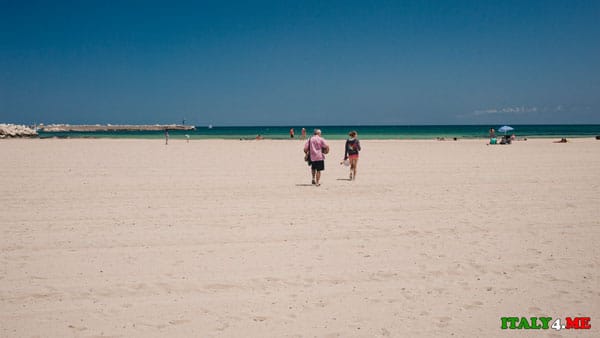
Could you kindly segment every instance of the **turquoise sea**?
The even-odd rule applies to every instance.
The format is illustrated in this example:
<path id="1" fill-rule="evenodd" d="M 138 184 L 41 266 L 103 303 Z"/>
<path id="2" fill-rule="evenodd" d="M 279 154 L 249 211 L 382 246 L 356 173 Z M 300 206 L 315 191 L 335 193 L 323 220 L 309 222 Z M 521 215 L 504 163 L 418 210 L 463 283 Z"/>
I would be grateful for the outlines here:
<path id="1" fill-rule="evenodd" d="M 197 126 L 195 130 L 183 131 L 175 130 L 169 131 L 171 139 L 184 139 L 187 134 L 192 139 L 254 139 L 258 134 L 267 139 L 289 139 L 289 129 L 294 127 L 296 139 L 300 137 L 302 127 L 306 128 L 308 135 L 312 134 L 312 130 L 317 127 L 321 129 L 324 137 L 328 139 L 345 139 L 350 130 L 356 130 L 361 139 L 435 139 L 439 137 L 464 139 L 487 138 L 489 128 L 499 129 L 500 125 L 457 125 L 385 126 L 312 126 L 292 125 L 288 126 L 260 126 L 226 127 L 215 126 L 210 128 L 206 126 Z M 600 134 L 600 125 L 511 125 L 517 137 L 543 138 L 580 137 L 594 137 Z M 134 138 L 145 139 L 164 138 L 164 131 L 119 131 L 117 132 L 41 132 L 39 137 L 44 138 L 58 137 L 63 138 Z"/>

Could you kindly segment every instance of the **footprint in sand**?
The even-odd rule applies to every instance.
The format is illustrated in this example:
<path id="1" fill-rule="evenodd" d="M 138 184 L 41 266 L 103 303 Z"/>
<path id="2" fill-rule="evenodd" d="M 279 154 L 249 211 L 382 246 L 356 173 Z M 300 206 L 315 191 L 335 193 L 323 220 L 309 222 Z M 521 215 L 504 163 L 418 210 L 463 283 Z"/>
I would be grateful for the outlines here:
<path id="1" fill-rule="evenodd" d="M 257 316 L 253 317 L 253 319 L 255 322 L 262 322 L 268 319 L 268 317 L 262 316 Z"/>
<path id="2" fill-rule="evenodd" d="M 453 318 L 447 317 L 436 317 L 436 318 L 438 321 L 439 322 L 435 324 L 439 327 L 445 327 L 449 325 L 449 321 Z"/>
<path id="3" fill-rule="evenodd" d="M 228 322 L 220 322 L 221 325 L 216 328 L 217 331 L 223 331 L 225 330 L 230 326 Z"/>
<path id="4" fill-rule="evenodd" d="M 231 289 L 235 287 L 234 285 L 215 283 L 213 284 L 207 284 L 203 287 L 206 289 L 215 290 L 222 290 Z"/>
<path id="5" fill-rule="evenodd" d="M 533 306 L 535 307 L 530 307 L 528 308 L 528 312 L 534 314 L 540 314 L 541 310 L 541 308 L 537 307 Z"/>
<path id="6" fill-rule="evenodd" d="M 84 331 L 88 329 L 87 327 L 77 327 L 73 325 L 68 325 L 69 328 L 79 331 Z"/>
<path id="7" fill-rule="evenodd" d="M 467 304 L 463 306 L 463 308 L 468 309 L 472 309 L 480 306 L 483 305 L 483 302 L 479 301 L 475 301 L 470 304 Z"/>

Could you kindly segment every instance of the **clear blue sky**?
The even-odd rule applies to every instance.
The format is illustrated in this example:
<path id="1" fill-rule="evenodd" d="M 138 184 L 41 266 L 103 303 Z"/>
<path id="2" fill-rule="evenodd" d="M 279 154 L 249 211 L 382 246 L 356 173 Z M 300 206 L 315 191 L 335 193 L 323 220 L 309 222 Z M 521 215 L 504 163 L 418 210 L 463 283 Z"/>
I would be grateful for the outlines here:
<path id="1" fill-rule="evenodd" d="M 600 123 L 600 1 L 352 1 L 251 1 L 245 2 L 151 1 L 0 1 L 0 122 L 21 123 L 180 123 L 184 117 L 189 124 L 206 125 L 443 124 Z"/>

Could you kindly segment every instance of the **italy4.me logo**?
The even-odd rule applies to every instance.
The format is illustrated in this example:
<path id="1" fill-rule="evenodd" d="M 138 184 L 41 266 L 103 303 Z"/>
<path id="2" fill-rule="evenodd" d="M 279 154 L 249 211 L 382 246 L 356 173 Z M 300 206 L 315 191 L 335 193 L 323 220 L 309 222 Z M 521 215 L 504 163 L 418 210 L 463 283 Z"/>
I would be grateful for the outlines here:
<path id="1" fill-rule="evenodd" d="M 554 329 L 558 331 L 562 329 L 591 329 L 591 317 L 567 317 L 563 320 L 560 318 L 553 319 L 552 317 L 529 317 L 529 319 L 525 317 L 501 317 L 501 329 Z"/>

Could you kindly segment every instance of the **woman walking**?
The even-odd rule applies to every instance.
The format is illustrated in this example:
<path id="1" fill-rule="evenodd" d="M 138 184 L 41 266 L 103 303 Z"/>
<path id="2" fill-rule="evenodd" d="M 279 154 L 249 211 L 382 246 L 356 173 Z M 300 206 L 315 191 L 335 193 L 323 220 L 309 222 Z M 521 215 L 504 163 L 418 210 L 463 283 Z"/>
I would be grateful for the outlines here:
<path id="1" fill-rule="evenodd" d="M 352 130 L 349 134 L 349 137 L 346 141 L 345 146 L 345 152 L 344 161 L 349 159 L 350 165 L 350 174 L 349 176 L 350 180 L 355 180 L 357 172 L 357 164 L 359 156 L 359 152 L 361 149 L 360 142 L 357 137 L 357 132 Z"/>

